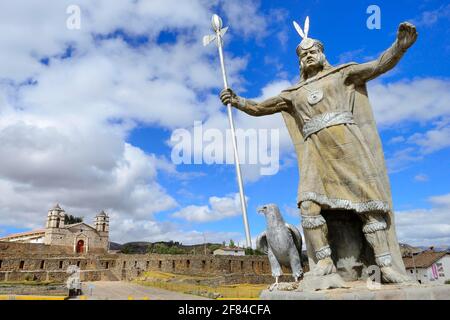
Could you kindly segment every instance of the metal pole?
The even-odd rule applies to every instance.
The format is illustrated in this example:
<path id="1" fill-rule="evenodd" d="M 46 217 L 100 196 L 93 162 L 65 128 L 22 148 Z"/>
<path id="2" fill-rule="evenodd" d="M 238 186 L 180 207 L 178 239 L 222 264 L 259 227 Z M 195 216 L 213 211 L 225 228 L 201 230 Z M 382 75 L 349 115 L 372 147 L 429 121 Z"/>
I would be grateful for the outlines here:
<path id="1" fill-rule="evenodd" d="M 231 105 L 232 104 L 228 104 L 227 109 L 228 117 L 231 130 L 234 155 L 236 170 L 238 184 L 240 197 L 241 207 L 242 211 L 246 237 L 246 243 L 247 247 L 251 247 L 251 239 L 248 221 L 244 191 L 241 173 L 240 164 L 235 133 L 235 130 Z M 228 90 L 228 84 L 226 72 L 224 62 L 223 50 L 222 45 L 222 38 L 218 30 L 217 32 L 216 30 L 219 53 L 219 56 L 221 65 L 222 73 L 224 84 L 224 88 Z"/>
<path id="2" fill-rule="evenodd" d="M 247 247 L 251 247 L 251 239 L 246 207 L 246 203 L 241 173 L 239 157 L 237 147 L 233 117 L 231 106 L 231 104 L 227 104 L 227 110 L 230 128 L 231 128 L 232 140 L 235 164 L 238 184 L 239 190 L 241 207 L 246 237 L 246 241 Z M 228 84 L 226 71 L 225 67 L 223 51 L 222 44 L 223 44 L 222 39 L 223 34 L 226 32 L 227 28 L 222 29 L 222 21 L 220 17 L 216 15 L 213 15 L 212 20 L 212 25 L 215 32 L 215 39 L 217 42 L 224 86 L 225 89 L 228 89 Z M 207 45 L 212 39 L 206 35 L 206 40 L 204 37 L 204 45 Z"/>

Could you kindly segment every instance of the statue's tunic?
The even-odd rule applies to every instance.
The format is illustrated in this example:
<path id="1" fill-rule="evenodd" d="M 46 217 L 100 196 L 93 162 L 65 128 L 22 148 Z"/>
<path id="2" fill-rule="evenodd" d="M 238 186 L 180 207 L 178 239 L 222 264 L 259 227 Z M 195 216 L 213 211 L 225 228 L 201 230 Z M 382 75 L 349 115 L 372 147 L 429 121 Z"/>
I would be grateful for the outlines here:
<path id="1" fill-rule="evenodd" d="M 320 204 L 323 208 L 350 209 L 359 212 L 378 211 L 389 212 L 389 196 L 383 186 L 383 174 L 377 167 L 376 162 L 367 142 L 353 116 L 354 101 L 355 95 L 354 86 L 346 82 L 348 73 L 353 67 L 349 65 L 339 67 L 324 71 L 316 77 L 305 82 L 290 90 L 285 91 L 279 96 L 284 100 L 292 105 L 291 114 L 296 120 L 302 133 L 304 141 L 303 148 L 301 155 L 300 181 L 298 199 L 299 207 L 302 201 L 310 200 Z"/>

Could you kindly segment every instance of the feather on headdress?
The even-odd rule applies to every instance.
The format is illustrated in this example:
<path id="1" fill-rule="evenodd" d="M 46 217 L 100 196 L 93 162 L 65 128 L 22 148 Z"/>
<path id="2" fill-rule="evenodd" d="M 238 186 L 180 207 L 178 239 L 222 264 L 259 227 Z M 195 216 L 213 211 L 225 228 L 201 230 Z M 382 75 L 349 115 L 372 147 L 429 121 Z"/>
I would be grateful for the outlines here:
<path id="1" fill-rule="evenodd" d="M 300 52 L 300 50 L 305 50 L 310 48 L 315 45 L 318 45 L 322 52 L 323 50 L 323 44 L 318 40 L 313 39 L 308 37 L 310 23 L 309 22 L 309 16 L 307 16 L 305 20 L 304 27 L 304 29 L 301 28 L 299 24 L 295 21 L 293 21 L 293 23 L 294 27 L 302 39 L 296 50 L 298 55 Z"/>

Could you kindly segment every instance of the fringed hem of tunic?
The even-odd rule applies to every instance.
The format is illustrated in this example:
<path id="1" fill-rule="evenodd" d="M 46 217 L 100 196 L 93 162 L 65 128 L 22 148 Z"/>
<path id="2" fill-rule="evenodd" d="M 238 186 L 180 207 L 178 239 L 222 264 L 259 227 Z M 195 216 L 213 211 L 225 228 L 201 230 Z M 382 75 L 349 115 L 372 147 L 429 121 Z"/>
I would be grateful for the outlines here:
<path id="1" fill-rule="evenodd" d="M 378 211 L 389 212 L 390 208 L 388 202 L 380 200 L 372 200 L 364 202 L 355 202 L 345 199 L 340 199 L 330 198 L 325 195 L 314 193 L 316 192 L 302 192 L 300 195 L 299 207 L 301 202 L 306 201 L 313 201 L 319 204 L 325 205 L 333 209 L 342 209 L 353 210 L 358 213 L 362 213 L 374 211 Z"/>

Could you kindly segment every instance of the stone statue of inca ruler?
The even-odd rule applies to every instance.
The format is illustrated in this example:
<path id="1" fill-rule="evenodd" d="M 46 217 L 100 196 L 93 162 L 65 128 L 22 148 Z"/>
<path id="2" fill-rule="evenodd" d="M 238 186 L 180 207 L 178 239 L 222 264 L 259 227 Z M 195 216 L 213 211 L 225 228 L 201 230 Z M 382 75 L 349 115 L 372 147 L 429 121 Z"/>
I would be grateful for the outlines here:
<path id="1" fill-rule="evenodd" d="M 259 235 L 256 241 L 257 249 L 267 253 L 271 268 L 272 276 L 275 277 L 275 283 L 269 288 L 271 290 L 277 287 L 279 277 L 283 274 L 281 266 L 290 267 L 296 283 L 303 274 L 301 262 L 302 242 L 301 234 L 296 227 L 285 222 L 278 208 L 275 204 L 268 204 L 258 208 L 258 212 L 264 214 L 267 226 L 266 231 Z"/>
<path id="2" fill-rule="evenodd" d="M 412 44 L 416 41 L 417 33 L 413 25 L 406 22 L 400 24 L 395 42 L 375 60 L 363 64 L 349 63 L 332 67 L 326 59 L 322 42 L 309 37 L 309 20 L 307 17 L 303 29 L 295 22 L 294 26 L 303 39 L 295 50 L 301 67 L 300 82 L 284 90 L 278 95 L 261 102 L 252 101 L 238 96 L 230 89 L 221 91 L 221 101 L 253 116 L 261 116 L 281 112 L 294 144 L 298 159 L 300 178 L 297 203 L 300 210 L 310 266 L 309 276 L 321 277 L 336 273 L 349 255 L 361 265 L 377 264 L 380 268 L 383 282 L 400 283 L 409 281 L 402 260 L 395 230 L 390 188 L 381 143 L 367 94 L 366 83 L 393 68 Z M 347 217 L 352 216 L 352 226 L 357 220 L 361 240 L 354 238 L 343 240 L 347 233 L 341 230 L 350 223 L 342 223 L 328 234 L 331 220 L 344 213 Z M 362 248 L 366 243 L 370 253 L 363 259 Z"/>

